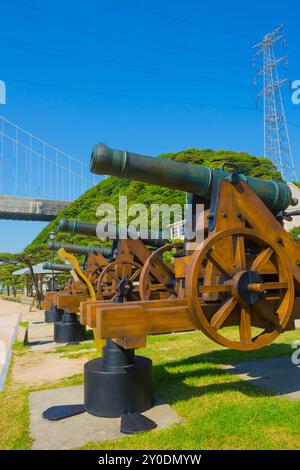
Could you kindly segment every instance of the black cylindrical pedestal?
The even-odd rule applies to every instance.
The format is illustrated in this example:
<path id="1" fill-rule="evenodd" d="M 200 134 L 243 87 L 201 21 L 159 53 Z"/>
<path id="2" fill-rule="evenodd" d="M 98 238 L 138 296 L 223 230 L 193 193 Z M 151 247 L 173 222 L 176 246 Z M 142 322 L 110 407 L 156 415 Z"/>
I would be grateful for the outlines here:
<path id="1" fill-rule="evenodd" d="M 59 343 L 69 343 L 85 341 L 86 339 L 86 327 L 83 325 L 81 325 L 77 318 L 77 315 L 75 314 L 64 313 L 61 321 L 54 323 L 54 342 Z"/>
<path id="2" fill-rule="evenodd" d="M 103 350 L 103 358 L 92 360 L 85 364 L 84 369 L 84 403 L 86 411 L 94 415 L 104 417 L 119 417 L 124 414 L 133 413 L 140 413 L 145 411 L 153 406 L 152 371 L 152 361 L 147 358 L 139 356 L 135 357 L 133 350 L 125 350 L 111 341 L 107 341 L 107 345 Z"/>
<path id="3" fill-rule="evenodd" d="M 57 322 L 62 320 L 62 317 L 64 313 L 64 310 L 62 309 L 58 309 L 57 306 L 53 305 L 49 310 L 45 310 L 45 322 L 48 323 L 52 323 Z"/>

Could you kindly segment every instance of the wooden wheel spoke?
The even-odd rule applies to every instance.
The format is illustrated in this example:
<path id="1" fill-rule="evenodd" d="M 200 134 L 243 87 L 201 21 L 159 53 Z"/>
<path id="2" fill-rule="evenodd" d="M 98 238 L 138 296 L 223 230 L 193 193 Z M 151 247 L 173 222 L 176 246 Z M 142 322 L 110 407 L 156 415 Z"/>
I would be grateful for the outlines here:
<path id="1" fill-rule="evenodd" d="M 137 269 L 130 277 L 129 279 L 132 281 L 135 281 L 133 280 L 137 279 L 141 272 L 141 269 Z"/>
<path id="2" fill-rule="evenodd" d="M 284 289 L 288 289 L 288 282 L 286 281 L 283 281 L 279 282 L 270 282 L 264 283 L 264 286 L 265 290 L 271 290 Z"/>
<path id="3" fill-rule="evenodd" d="M 254 292 L 260 292 L 262 293 L 268 290 L 277 290 L 288 289 L 288 282 L 284 281 L 280 282 L 276 282 L 258 283 L 253 283 L 248 285 L 248 290 Z"/>
<path id="4" fill-rule="evenodd" d="M 207 256 L 206 256 L 208 260 L 212 262 L 215 267 L 226 277 L 228 278 L 232 278 L 234 274 L 233 266 L 229 266 L 229 264 L 225 261 L 227 260 L 222 259 L 217 252 L 212 249 L 211 249 Z"/>
<path id="5" fill-rule="evenodd" d="M 218 329 L 223 325 L 225 321 L 229 316 L 237 304 L 239 302 L 234 297 L 230 297 L 222 306 L 213 316 L 211 319 L 210 324 L 211 327 L 217 330 Z"/>
<path id="6" fill-rule="evenodd" d="M 240 341 L 243 343 L 252 343 L 251 319 L 250 313 L 249 306 L 245 307 L 241 307 L 240 319 L 240 324 L 239 328 L 240 334 Z"/>
<path id="7" fill-rule="evenodd" d="M 282 301 L 276 311 L 276 312 L 278 315 L 280 320 L 282 320 L 285 315 L 285 312 L 287 307 L 288 297 L 288 296 L 289 295 L 285 295 Z M 287 292 L 285 293 L 287 294 Z"/>
<path id="8" fill-rule="evenodd" d="M 174 277 L 174 266 L 170 265 L 171 266 L 167 266 L 161 259 L 159 265 L 164 272 L 165 272 L 168 277 Z M 155 265 L 154 262 L 153 265 Z"/>
<path id="9" fill-rule="evenodd" d="M 261 252 L 252 263 L 251 270 L 259 272 L 270 259 L 274 252 L 274 251 L 270 246 L 262 251 Z"/>
<path id="10" fill-rule="evenodd" d="M 230 292 L 230 286 L 225 284 L 221 284 L 219 285 L 209 285 L 199 286 L 199 292 L 202 293 L 215 293 Z"/>
<path id="11" fill-rule="evenodd" d="M 163 284 L 152 284 L 150 285 L 149 286 L 149 290 L 153 291 L 154 292 L 158 290 L 165 289 L 165 285 Z"/>
<path id="12" fill-rule="evenodd" d="M 245 243 L 244 236 L 240 235 L 236 237 L 236 241 L 235 260 L 235 267 L 240 270 L 246 270 L 246 260 L 245 247 Z"/>

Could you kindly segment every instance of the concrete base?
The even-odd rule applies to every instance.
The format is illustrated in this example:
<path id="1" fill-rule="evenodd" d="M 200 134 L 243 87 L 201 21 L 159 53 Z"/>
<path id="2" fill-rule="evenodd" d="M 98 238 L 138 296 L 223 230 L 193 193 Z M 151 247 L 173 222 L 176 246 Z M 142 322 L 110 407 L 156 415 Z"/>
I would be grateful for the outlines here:
<path id="1" fill-rule="evenodd" d="M 42 417 L 42 412 L 49 407 L 57 405 L 72 404 L 79 404 L 83 403 L 83 385 L 40 391 L 31 393 L 29 398 L 30 404 L 30 430 L 33 441 L 32 449 L 37 450 L 57 450 L 70 449 L 82 446 L 91 441 L 102 441 L 116 439 L 125 436 L 120 431 L 120 418 L 101 418 L 85 413 L 58 421 L 48 421 Z M 182 421 L 181 419 L 171 407 L 158 399 L 158 404 L 154 407 L 143 414 L 157 423 L 157 429 L 162 429 Z"/>
<path id="2" fill-rule="evenodd" d="M 292 401 L 300 401 L 300 366 L 294 365 L 291 361 L 291 357 L 284 357 L 282 358 L 277 358 L 246 362 L 239 363 L 231 366 L 225 366 L 226 370 L 227 370 L 238 375 L 244 380 L 251 382 L 251 384 L 267 389 L 277 396 L 281 396 Z"/>

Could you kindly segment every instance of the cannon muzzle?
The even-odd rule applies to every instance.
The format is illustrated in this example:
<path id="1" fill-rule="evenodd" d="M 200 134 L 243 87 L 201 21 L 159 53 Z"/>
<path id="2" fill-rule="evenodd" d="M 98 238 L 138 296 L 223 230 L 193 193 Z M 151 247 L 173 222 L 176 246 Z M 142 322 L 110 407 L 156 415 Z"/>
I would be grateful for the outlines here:
<path id="1" fill-rule="evenodd" d="M 64 248 L 65 251 L 69 253 L 82 255 L 95 254 L 100 254 L 108 259 L 111 255 L 111 249 L 109 248 L 96 246 L 78 245 L 56 243 L 52 240 L 53 241 L 50 241 L 48 245 L 48 249 L 51 251 L 57 251 L 61 248 Z"/>
<path id="2" fill-rule="evenodd" d="M 95 224 L 87 222 L 81 222 L 73 220 L 64 219 L 60 219 L 58 229 L 60 232 L 64 232 L 80 234 L 98 238 L 98 233 L 105 233 L 104 227 L 105 229 L 106 224 Z M 148 238 L 146 234 L 141 232 L 139 238 L 147 245 L 158 248 L 170 242 L 168 239 L 158 237 L 153 239 Z M 119 229 L 120 228 L 116 227 L 116 236 L 119 240 Z M 128 232 L 127 233 L 130 239 Z"/>
<path id="3" fill-rule="evenodd" d="M 231 179 L 231 173 L 223 170 L 214 169 L 198 165 L 192 165 L 179 162 L 164 158 L 154 158 L 125 151 L 111 149 L 103 144 L 98 144 L 93 149 L 90 164 L 90 169 L 92 173 L 110 175 L 135 180 L 179 190 L 200 196 L 210 201 L 213 182 L 220 179 Z M 294 203 L 290 189 L 285 182 L 268 180 L 262 180 L 240 174 L 239 179 L 247 182 L 250 187 L 261 199 L 268 208 L 276 214 L 286 209 L 289 205 Z"/>
<path id="4" fill-rule="evenodd" d="M 57 264 L 48 262 L 45 262 L 43 265 L 43 269 L 48 270 L 59 272 L 67 272 L 69 273 L 71 269 L 71 267 L 66 265 Z"/>
<path id="5" fill-rule="evenodd" d="M 59 220 L 58 230 L 61 232 L 71 233 L 85 235 L 94 237 L 98 237 L 97 236 L 96 230 L 97 224 L 86 222 L 81 222 L 74 220 L 69 220 L 65 218 Z"/>

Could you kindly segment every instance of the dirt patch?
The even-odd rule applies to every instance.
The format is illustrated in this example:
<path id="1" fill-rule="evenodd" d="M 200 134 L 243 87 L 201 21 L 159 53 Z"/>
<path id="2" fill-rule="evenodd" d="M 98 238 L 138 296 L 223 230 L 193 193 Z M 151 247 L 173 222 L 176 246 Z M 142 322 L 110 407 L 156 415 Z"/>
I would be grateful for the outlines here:
<path id="1" fill-rule="evenodd" d="M 17 356 L 15 356 L 14 365 L 12 375 L 14 382 L 23 383 L 27 386 L 34 386 L 46 383 L 51 383 L 61 379 L 67 377 L 80 373 L 83 373 L 83 367 L 87 357 L 80 357 L 71 359 L 64 357 L 60 357 L 56 354 L 43 354 L 39 352 L 34 352 L 32 351 L 28 354 Z"/>

